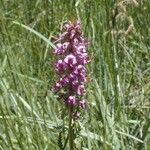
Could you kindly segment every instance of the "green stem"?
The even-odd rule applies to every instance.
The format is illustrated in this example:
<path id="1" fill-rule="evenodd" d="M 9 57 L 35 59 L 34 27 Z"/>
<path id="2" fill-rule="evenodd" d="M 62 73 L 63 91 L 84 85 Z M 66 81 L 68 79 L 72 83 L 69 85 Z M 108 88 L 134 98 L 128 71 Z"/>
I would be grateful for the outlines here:
<path id="1" fill-rule="evenodd" d="M 69 111 L 69 129 L 68 133 L 69 137 L 69 148 L 70 150 L 74 150 L 74 145 L 73 140 L 74 142 L 73 135 L 73 130 L 72 117 L 73 113 L 72 115 L 73 110 L 70 106 Z"/>

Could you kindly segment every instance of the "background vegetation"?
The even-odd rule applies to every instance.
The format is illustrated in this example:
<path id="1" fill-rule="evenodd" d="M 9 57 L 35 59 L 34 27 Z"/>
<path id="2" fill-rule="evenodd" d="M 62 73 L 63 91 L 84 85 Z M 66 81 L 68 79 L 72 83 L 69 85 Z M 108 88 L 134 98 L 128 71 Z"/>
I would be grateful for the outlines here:
<path id="1" fill-rule="evenodd" d="M 51 40 L 52 36 L 58 35 L 61 27 L 65 21 L 72 20 L 81 19 L 83 26 L 84 33 L 91 42 L 89 50 L 92 61 L 88 68 L 89 72 L 88 95 L 89 108 L 76 124 L 76 133 L 75 138 L 76 149 L 81 150 L 134 150 L 150 149 L 150 104 L 149 100 L 150 96 L 150 30 L 150 17 L 149 13 L 150 7 L 150 0 L 125 0 L 121 1 L 113 0 L 0 0 L 0 149 L 5 150 L 38 150 L 46 150 L 67 149 L 66 143 L 68 126 L 65 107 L 60 104 L 56 96 L 50 90 L 56 78 L 52 64 L 54 60 L 53 49 L 50 44 L 42 39 L 44 37 Z M 25 24 L 24 27 L 17 23 Z M 38 32 L 42 34 L 37 36 Z M 33 29 L 36 31 L 34 35 Z"/>

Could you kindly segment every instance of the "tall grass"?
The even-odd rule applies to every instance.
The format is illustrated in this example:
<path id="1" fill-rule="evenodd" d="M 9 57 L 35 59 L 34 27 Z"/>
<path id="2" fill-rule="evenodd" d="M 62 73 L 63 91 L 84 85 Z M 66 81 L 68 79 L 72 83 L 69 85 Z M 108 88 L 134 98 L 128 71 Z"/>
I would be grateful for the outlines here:
<path id="1" fill-rule="evenodd" d="M 63 23 L 68 20 L 73 20 L 80 18 L 82 22 L 85 35 L 92 42 L 89 51 L 92 61 L 88 68 L 91 82 L 88 85 L 88 95 L 89 107 L 81 119 L 76 124 L 75 147 L 80 150 L 97 150 L 102 149 L 111 150 L 150 149 L 150 104 L 149 100 L 150 94 L 150 41 L 150 32 L 149 28 L 150 24 L 150 17 L 149 13 L 150 7 L 150 0 L 139 0 L 137 6 L 133 2 L 120 4 L 119 1 L 95 0 L 47 0 L 43 1 L 17 0 L 9 1 L 1 0 L 0 3 L 0 101 L 0 149 L 4 150 L 11 149 L 22 150 L 33 149 L 46 150 L 67 149 L 67 135 L 68 125 L 64 117 L 66 113 L 64 108 L 59 102 L 54 94 L 50 90 L 56 77 L 53 68 L 52 64 L 54 60 L 52 52 L 53 50 L 52 37 L 58 34 Z M 128 28 L 132 21 L 134 26 L 131 32 L 126 35 L 124 33 Z M 124 16 L 117 19 L 119 13 Z"/>

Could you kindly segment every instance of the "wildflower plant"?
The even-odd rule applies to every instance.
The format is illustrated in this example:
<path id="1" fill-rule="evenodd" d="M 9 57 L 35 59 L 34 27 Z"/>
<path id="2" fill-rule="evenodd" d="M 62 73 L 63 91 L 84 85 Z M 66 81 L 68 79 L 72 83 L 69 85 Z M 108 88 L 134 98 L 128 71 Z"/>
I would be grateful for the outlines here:
<path id="1" fill-rule="evenodd" d="M 63 33 L 55 40 L 56 48 L 54 49 L 54 53 L 57 58 L 57 62 L 54 65 L 56 71 L 59 77 L 58 81 L 55 84 L 52 91 L 62 96 L 59 98 L 61 98 L 64 104 L 68 107 L 69 111 L 70 120 L 69 123 L 69 134 L 71 137 L 71 133 L 72 121 L 78 119 L 80 116 L 81 111 L 85 109 L 87 106 L 87 101 L 85 98 L 86 93 L 87 73 L 86 66 L 90 61 L 87 51 L 87 46 L 88 48 L 89 43 L 84 37 L 82 32 L 81 25 L 80 21 L 78 21 L 74 23 L 71 22 L 64 24 L 63 29 Z M 69 149 L 73 148 L 71 145 Z M 70 146 L 71 144 L 72 146 L 71 141 L 70 139 Z"/>

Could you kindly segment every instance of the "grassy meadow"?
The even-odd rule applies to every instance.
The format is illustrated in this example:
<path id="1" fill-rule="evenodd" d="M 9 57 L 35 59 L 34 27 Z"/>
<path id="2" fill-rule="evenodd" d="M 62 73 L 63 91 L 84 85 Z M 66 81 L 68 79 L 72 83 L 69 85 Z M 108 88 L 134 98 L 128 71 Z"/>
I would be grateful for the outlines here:
<path id="1" fill-rule="evenodd" d="M 89 74 L 89 82 L 87 86 L 87 91 L 88 107 L 82 115 L 82 117 L 75 123 L 74 140 L 75 150 L 150 150 L 150 0 L 0 0 L 0 150 L 68 150 L 68 112 L 65 106 L 57 100 L 57 96 L 50 90 L 57 78 L 57 76 L 54 70 L 53 63 L 56 59 L 53 54 L 53 42 L 52 37 L 59 35 L 62 27 L 65 21 L 81 19 L 84 34 L 91 44 L 88 50 L 91 59 L 91 63 L 87 67 Z"/>

